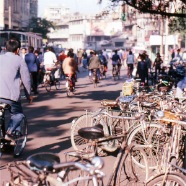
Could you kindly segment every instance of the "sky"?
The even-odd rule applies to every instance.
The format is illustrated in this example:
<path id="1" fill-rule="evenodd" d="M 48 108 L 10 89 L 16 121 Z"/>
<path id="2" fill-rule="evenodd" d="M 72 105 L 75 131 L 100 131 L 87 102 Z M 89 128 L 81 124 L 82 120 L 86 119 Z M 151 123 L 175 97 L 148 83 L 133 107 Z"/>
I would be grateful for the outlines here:
<path id="1" fill-rule="evenodd" d="M 93 14 L 98 12 L 102 10 L 109 5 L 109 0 L 102 0 L 102 4 L 97 4 L 98 0 L 38 0 L 38 17 L 43 17 L 45 7 L 46 9 L 48 5 L 63 5 L 71 9 L 69 10 L 72 12 L 88 13 Z"/>

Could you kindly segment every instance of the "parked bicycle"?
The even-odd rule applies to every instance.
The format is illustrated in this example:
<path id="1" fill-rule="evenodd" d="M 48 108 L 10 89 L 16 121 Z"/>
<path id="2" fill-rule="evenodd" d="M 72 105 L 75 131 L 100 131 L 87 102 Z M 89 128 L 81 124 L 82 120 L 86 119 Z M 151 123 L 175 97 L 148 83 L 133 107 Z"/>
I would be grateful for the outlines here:
<path id="1" fill-rule="evenodd" d="M 6 168 L 9 170 L 11 176 L 10 181 L 7 182 L 6 185 L 13 186 L 26 186 L 30 185 L 39 186 L 43 185 L 44 186 L 71 186 L 69 185 L 103 186 L 102 180 L 105 174 L 101 170 L 104 164 L 103 160 L 101 158 L 97 157 L 92 158 L 92 160 L 82 161 L 76 161 L 66 162 L 60 163 L 60 159 L 58 155 L 51 153 L 38 153 L 32 155 L 28 157 L 26 161 L 20 161 L 9 163 L 5 165 L 0 167 L 1 169 Z M 77 174 L 73 178 L 72 174 L 74 170 Z M 56 173 L 56 177 L 52 176 Z"/>
<path id="2" fill-rule="evenodd" d="M 146 180 L 147 180 L 149 176 L 148 167 L 148 163 L 147 159 L 146 154 L 143 150 L 138 144 L 138 146 L 133 144 L 129 145 L 127 145 L 126 138 L 126 133 L 122 138 L 121 144 L 119 148 L 119 152 L 113 166 L 111 174 L 109 175 L 109 179 L 107 184 L 105 185 L 110 186 L 116 186 L 114 185 L 121 186 L 126 185 L 134 183 L 139 186 L 144 184 Z M 109 137 L 105 137 L 104 131 L 101 125 L 96 125 L 92 127 L 90 127 L 82 128 L 78 130 L 78 134 L 83 138 L 91 141 L 91 145 L 88 147 L 94 149 L 95 156 L 99 153 L 98 150 L 99 145 L 103 146 L 110 142 L 112 143 L 113 140 L 119 138 L 116 136 Z M 144 166 L 145 167 L 141 168 L 131 160 L 133 156 L 141 162 L 143 162 Z M 84 150 L 83 153 L 85 153 Z"/>
<path id="3" fill-rule="evenodd" d="M 75 94 L 75 80 L 76 80 L 74 76 L 75 75 L 71 75 L 70 74 L 66 75 L 66 84 L 65 84 L 67 92 L 67 96 L 70 96 L 71 94 Z"/>
<path id="4" fill-rule="evenodd" d="M 51 72 L 48 68 L 47 71 L 45 73 L 43 80 L 44 86 L 47 92 L 49 92 L 50 91 L 52 86 L 54 85 L 57 91 L 58 89 L 59 91 L 61 84 L 60 86 L 60 82 L 59 79 L 54 78 L 54 80 L 53 80 Z"/>
<path id="5" fill-rule="evenodd" d="M 13 151 L 14 157 L 17 157 L 21 155 L 26 145 L 27 137 L 28 128 L 26 119 L 24 116 L 20 124 L 20 128 L 18 131 L 18 129 L 13 132 L 12 139 L 5 139 L 6 130 L 6 126 L 5 115 L 6 110 L 9 110 L 10 106 L 6 104 L 2 103 L 0 103 L 0 157 L 1 157 L 3 153 L 11 147 L 15 148 L 14 149 L 14 153 Z"/>

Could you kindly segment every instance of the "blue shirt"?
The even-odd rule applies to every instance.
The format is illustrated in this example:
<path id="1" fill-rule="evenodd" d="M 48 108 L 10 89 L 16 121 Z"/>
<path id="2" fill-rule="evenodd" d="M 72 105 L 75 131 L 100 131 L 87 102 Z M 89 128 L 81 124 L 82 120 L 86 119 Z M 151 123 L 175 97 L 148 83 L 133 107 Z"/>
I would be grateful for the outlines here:
<path id="1" fill-rule="evenodd" d="M 25 61 L 28 67 L 30 73 L 31 72 L 37 72 L 38 70 L 38 66 L 39 62 L 37 58 L 34 53 L 29 53 L 25 55 Z"/>

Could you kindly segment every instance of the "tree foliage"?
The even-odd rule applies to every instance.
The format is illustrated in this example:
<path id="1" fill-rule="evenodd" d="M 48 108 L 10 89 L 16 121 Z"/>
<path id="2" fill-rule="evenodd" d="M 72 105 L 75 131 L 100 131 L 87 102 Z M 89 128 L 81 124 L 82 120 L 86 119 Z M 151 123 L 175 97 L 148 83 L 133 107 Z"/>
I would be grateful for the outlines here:
<path id="1" fill-rule="evenodd" d="M 39 18 L 33 18 L 35 17 L 31 18 L 28 26 L 29 31 L 36 33 L 40 33 L 44 39 L 47 39 L 47 35 L 50 31 L 51 28 L 55 29 L 55 27 L 53 23 L 52 22 L 45 19 Z"/>
<path id="2" fill-rule="evenodd" d="M 148 13 L 155 16 L 168 17 L 170 22 L 169 25 L 172 29 L 173 30 L 183 30 L 181 31 L 186 30 L 186 0 L 110 0 L 111 2 L 115 4 L 119 3 L 123 3 L 123 5 L 127 5 L 137 10 L 138 12 L 143 13 Z M 101 3 L 102 1 L 103 0 L 98 1 Z"/>

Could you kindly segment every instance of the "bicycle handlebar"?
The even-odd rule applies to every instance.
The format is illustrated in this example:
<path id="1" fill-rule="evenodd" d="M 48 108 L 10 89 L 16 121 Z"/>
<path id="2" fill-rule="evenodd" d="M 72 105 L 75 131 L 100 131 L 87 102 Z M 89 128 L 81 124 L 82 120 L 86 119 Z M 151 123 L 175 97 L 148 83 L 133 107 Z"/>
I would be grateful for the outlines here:
<path id="1" fill-rule="evenodd" d="M 111 118 L 120 119 L 132 120 L 139 119 L 140 121 L 144 119 L 145 115 L 144 113 L 140 112 L 136 113 L 136 116 L 131 117 L 127 116 L 114 116 L 105 111 L 101 110 L 100 111 L 92 116 L 92 117 L 96 117 L 101 114 L 102 115 L 106 115 Z"/>

